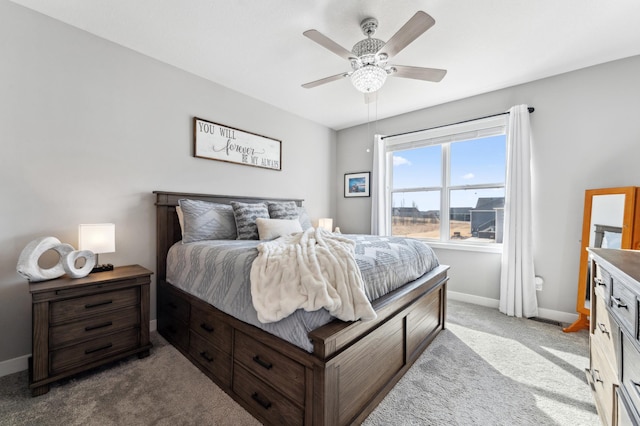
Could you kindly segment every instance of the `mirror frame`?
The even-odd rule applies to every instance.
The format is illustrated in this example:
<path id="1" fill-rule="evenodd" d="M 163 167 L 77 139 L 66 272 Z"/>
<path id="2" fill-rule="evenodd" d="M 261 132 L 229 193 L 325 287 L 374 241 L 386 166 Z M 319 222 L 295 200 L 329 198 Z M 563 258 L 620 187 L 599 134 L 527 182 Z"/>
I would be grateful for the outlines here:
<path id="1" fill-rule="evenodd" d="M 571 332 L 589 328 L 589 322 L 590 310 L 585 304 L 587 297 L 587 285 L 589 261 L 589 255 L 587 249 L 590 240 L 593 197 L 600 195 L 613 195 L 620 194 L 625 196 L 621 241 L 621 249 L 631 249 L 634 241 L 640 241 L 637 234 L 640 228 L 634 233 L 635 211 L 640 212 L 636 208 L 636 203 L 640 201 L 636 196 L 638 187 L 619 187 L 615 188 L 590 189 L 585 191 L 584 210 L 580 256 L 578 286 L 576 302 L 576 310 L 578 314 L 578 319 L 568 327 L 562 330 L 566 332 Z"/>

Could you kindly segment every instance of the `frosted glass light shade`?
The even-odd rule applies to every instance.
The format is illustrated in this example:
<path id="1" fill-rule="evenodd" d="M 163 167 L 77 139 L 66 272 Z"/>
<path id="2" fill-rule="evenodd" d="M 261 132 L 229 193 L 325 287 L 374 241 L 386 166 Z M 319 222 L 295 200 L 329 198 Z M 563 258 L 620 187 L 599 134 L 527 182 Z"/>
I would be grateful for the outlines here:
<path id="1" fill-rule="evenodd" d="M 318 222 L 318 226 L 319 228 L 323 228 L 331 233 L 332 229 L 333 222 L 332 218 L 320 218 Z"/>
<path id="2" fill-rule="evenodd" d="M 381 88 L 386 80 L 387 74 L 385 70 L 375 65 L 367 65 L 355 70 L 351 75 L 351 80 L 354 87 L 361 92 L 366 93 L 370 93 L 375 92 Z"/>
<path id="3" fill-rule="evenodd" d="M 94 253 L 110 253 L 115 252 L 115 224 L 111 223 L 105 223 L 101 224 L 79 224 L 79 250 L 88 250 Z"/>

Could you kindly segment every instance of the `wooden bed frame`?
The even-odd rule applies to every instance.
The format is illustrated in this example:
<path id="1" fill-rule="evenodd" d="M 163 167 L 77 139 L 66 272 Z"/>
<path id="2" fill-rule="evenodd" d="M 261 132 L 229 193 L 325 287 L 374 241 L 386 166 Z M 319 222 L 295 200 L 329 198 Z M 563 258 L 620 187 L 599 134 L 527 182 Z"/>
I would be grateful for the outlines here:
<path id="1" fill-rule="evenodd" d="M 372 303 L 379 318 L 369 322 L 344 322 L 337 320 L 308 333 L 315 346 L 312 354 L 260 329 L 242 322 L 166 282 L 166 258 L 169 247 L 182 238 L 175 208 L 179 199 L 185 198 L 225 203 L 235 200 L 246 202 L 277 201 L 283 200 L 246 197 L 237 197 L 155 191 L 157 211 L 157 305 L 158 331 L 219 386 L 255 417 L 265 424 L 339 425 L 361 423 L 400 379 L 445 325 L 446 288 L 448 266 L 441 266 Z M 303 200 L 295 200 L 299 206 Z"/>

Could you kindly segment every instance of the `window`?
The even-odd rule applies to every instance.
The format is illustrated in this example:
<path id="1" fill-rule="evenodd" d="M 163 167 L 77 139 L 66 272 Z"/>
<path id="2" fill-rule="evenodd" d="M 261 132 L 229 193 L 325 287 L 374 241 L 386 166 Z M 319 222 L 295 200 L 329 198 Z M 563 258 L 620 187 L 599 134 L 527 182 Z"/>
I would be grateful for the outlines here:
<path id="1" fill-rule="evenodd" d="M 385 152 L 387 157 L 388 209 L 391 213 L 389 228 L 391 234 L 454 243 L 502 243 L 504 211 L 506 164 L 506 116 L 498 116 L 429 130 L 383 138 Z"/>

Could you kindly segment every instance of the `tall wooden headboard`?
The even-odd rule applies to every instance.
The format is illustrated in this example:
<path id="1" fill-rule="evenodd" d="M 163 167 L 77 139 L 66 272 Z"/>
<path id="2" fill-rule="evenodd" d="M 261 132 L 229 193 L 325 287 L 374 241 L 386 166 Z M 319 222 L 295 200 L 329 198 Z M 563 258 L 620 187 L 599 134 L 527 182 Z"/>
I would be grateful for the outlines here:
<path id="1" fill-rule="evenodd" d="M 179 199 L 185 199 L 200 200 L 224 204 L 230 204 L 231 201 L 236 201 L 250 203 L 256 203 L 268 201 L 294 201 L 298 206 L 302 206 L 303 199 L 293 199 L 289 198 L 285 199 L 219 195 L 201 194 L 172 192 L 152 191 L 156 196 L 157 225 L 156 260 L 157 267 L 156 272 L 158 281 L 162 281 L 166 280 L 166 257 L 170 247 L 175 243 L 182 239 L 176 208 Z"/>

